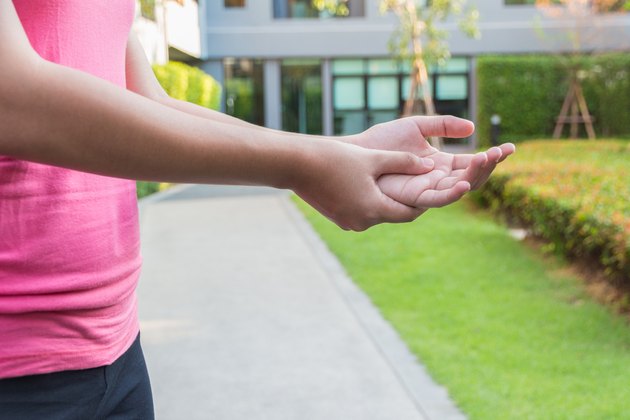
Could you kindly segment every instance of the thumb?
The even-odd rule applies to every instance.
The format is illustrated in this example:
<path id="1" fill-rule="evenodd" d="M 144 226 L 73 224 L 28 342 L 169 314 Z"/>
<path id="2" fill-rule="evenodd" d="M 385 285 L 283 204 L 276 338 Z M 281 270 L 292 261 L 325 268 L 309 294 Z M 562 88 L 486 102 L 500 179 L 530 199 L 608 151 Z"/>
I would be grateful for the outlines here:
<path id="1" fill-rule="evenodd" d="M 468 120 L 452 116 L 417 116 L 412 118 L 418 127 L 424 137 L 438 136 L 439 137 L 462 138 L 470 136 L 474 131 L 474 124 Z"/>
<path id="2" fill-rule="evenodd" d="M 380 160 L 378 166 L 377 165 L 378 176 L 385 174 L 399 174 L 418 175 L 430 172 L 434 166 L 433 160 L 425 158 L 421 158 L 413 153 L 405 152 L 393 152 L 387 151 L 385 152 L 379 152 Z"/>

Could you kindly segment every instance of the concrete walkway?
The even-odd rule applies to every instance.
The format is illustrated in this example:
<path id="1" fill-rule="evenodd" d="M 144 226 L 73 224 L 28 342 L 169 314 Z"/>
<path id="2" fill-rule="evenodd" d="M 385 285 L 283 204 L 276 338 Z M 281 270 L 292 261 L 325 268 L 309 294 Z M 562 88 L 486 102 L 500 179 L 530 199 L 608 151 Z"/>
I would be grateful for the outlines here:
<path id="1" fill-rule="evenodd" d="M 337 261 L 290 202 L 286 194 L 275 190 L 238 187 L 183 186 L 140 202 L 144 266 L 139 292 L 143 344 L 152 380 L 158 420 L 184 419 L 361 420 L 462 419 L 462 415 L 448 398 L 446 391 L 433 382 L 367 298 L 347 277 Z"/>

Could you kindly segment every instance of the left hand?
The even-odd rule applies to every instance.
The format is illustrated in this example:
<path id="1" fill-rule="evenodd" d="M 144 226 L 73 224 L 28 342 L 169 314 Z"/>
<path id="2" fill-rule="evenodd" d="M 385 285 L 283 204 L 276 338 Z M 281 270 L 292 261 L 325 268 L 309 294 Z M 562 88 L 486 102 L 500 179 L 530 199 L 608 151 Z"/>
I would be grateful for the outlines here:
<path id="1" fill-rule="evenodd" d="M 419 156 L 433 160 L 435 165 L 432 171 L 423 175 L 389 174 L 381 176 L 378 181 L 378 185 L 385 194 L 399 202 L 418 208 L 442 207 L 458 200 L 468 191 L 479 188 L 489 177 L 497 165 L 515 151 L 515 146 L 509 143 L 475 154 L 453 154 L 439 151 L 430 145 L 426 138 L 432 136 L 462 138 L 471 135 L 474 130 L 473 122 L 451 116 L 439 116 L 433 117 L 415 116 L 376 125 L 356 136 L 351 136 L 348 140 L 357 145 L 368 148 L 411 152 Z"/>

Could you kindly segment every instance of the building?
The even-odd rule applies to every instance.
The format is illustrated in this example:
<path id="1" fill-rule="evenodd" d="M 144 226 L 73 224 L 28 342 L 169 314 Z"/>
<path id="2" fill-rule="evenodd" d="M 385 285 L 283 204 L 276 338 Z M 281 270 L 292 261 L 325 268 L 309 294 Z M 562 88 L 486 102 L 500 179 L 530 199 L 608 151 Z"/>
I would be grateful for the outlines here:
<path id="1" fill-rule="evenodd" d="M 393 15 L 381 15 L 378 9 L 379 0 L 349 0 L 350 16 L 341 18 L 318 12 L 311 7 L 311 0 L 199 0 L 201 44 L 200 60 L 197 64 L 224 85 L 224 111 L 252 122 L 274 128 L 313 134 L 345 134 L 356 133 L 376 123 L 393 119 L 399 115 L 410 85 L 405 67 L 389 58 L 388 41 L 397 21 Z M 553 52 L 572 48 L 563 34 L 575 25 L 574 21 L 538 17 L 539 13 L 530 0 L 470 0 L 480 12 L 479 27 L 483 37 L 479 40 L 468 39 L 458 31 L 455 23 L 447 22 L 443 26 L 452 32 L 449 42 L 453 58 L 443 67 L 432 70 L 432 92 L 439 113 L 459 115 L 475 120 L 475 68 L 476 58 L 479 54 Z M 630 20 L 626 13 L 602 16 L 579 24 L 599 36 L 583 41 L 582 48 L 618 49 L 625 47 Z M 536 26 L 544 28 L 547 37 L 543 38 L 536 31 Z"/>
<path id="2" fill-rule="evenodd" d="M 197 0 L 136 0 L 136 13 L 133 28 L 141 43 L 149 61 L 153 64 L 164 64 L 170 59 L 185 61 L 191 61 L 197 59 L 201 56 L 201 44 L 199 6 Z"/>

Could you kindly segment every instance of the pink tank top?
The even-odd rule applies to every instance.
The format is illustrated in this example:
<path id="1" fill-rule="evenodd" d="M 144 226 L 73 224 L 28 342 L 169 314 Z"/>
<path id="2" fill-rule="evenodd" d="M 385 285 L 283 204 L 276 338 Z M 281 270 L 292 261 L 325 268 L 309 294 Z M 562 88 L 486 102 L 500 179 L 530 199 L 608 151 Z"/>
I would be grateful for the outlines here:
<path id="1" fill-rule="evenodd" d="M 110 364 L 130 346 L 138 332 L 135 290 L 140 268 L 138 216 L 134 182 L 84 173 L 0 156 L 0 378 L 95 367 Z M 135 0 L 13 0 L 21 21 L 34 49 L 46 60 L 86 72 L 125 88 L 125 49 L 134 14 Z"/>

